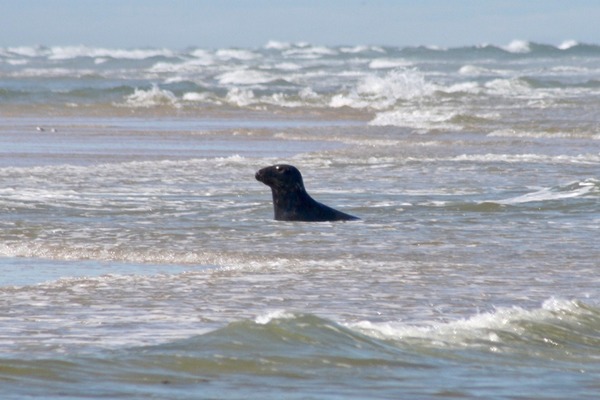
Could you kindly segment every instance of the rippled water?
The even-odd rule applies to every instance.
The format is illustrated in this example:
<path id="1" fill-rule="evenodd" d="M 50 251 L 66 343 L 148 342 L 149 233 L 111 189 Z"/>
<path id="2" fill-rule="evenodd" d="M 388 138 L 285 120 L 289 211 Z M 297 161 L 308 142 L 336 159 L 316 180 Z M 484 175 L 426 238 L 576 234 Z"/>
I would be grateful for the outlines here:
<path id="1" fill-rule="evenodd" d="M 597 238 L 600 219 L 600 153 L 597 109 L 600 54 L 597 46 L 571 43 L 556 47 L 517 41 L 506 47 L 482 46 L 454 49 L 355 47 L 327 47 L 272 42 L 260 49 L 121 50 L 52 47 L 0 49 L 0 251 L 0 383 L 7 398 L 248 398 L 388 398 L 596 398 L 600 373 L 600 318 Z M 302 171 L 308 192 L 318 200 L 362 219 L 344 223 L 295 223 L 274 221 L 269 188 L 253 179 L 257 169 L 278 162 L 292 163 Z"/>

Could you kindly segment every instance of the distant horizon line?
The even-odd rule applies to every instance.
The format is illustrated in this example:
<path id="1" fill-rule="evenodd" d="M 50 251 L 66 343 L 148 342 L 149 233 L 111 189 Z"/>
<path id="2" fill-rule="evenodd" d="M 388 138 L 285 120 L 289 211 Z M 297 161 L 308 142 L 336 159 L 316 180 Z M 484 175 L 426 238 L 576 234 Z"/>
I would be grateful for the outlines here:
<path id="1" fill-rule="evenodd" d="M 331 44 L 316 43 L 308 41 L 295 41 L 269 40 L 264 44 L 247 46 L 241 45 L 207 46 L 189 44 L 185 46 L 175 46 L 153 45 L 148 44 L 130 46 L 98 45 L 81 43 L 63 44 L 28 44 L 0 45 L 0 49 L 11 51 L 21 49 L 52 49 L 56 48 L 71 49 L 103 49 L 108 50 L 119 49 L 130 50 L 137 49 L 151 49 L 156 50 L 160 49 L 183 50 L 196 48 L 197 49 L 282 49 L 294 47 L 318 47 L 341 48 L 347 47 L 356 48 L 362 47 L 371 48 L 381 47 L 404 48 L 424 48 L 432 50 L 446 50 L 466 48 L 479 48 L 494 47 L 508 51 L 517 49 L 532 45 L 554 47 L 561 50 L 565 50 L 577 46 L 600 46 L 600 43 L 589 42 L 572 39 L 564 39 L 558 44 L 525 39 L 513 39 L 507 44 L 501 44 L 489 42 L 482 42 L 467 44 L 444 46 L 433 44 L 395 44 L 357 43 L 351 44 L 347 43 Z"/>

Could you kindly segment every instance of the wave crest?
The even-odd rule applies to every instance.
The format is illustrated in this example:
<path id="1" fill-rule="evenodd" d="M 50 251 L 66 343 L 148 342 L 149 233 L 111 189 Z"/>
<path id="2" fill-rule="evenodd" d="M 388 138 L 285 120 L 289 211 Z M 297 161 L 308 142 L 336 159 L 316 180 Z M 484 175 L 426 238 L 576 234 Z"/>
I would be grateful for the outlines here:
<path id="1" fill-rule="evenodd" d="M 529 351 L 537 356 L 548 357 L 557 356 L 554 350 L 566 357 L 587 358 L 591 349 L 599 357 L 597 351 L 600 341 L 596 333 L 600 327 L 600 309 L 576 300 L 568 300 L 551 298 L 545 301 L 540 308 L 529 310 L 520 307 L 498 308 L 493 312 L 478 314 L 469 318 L 445 323 L 433 323 L 418 326 L 392 322 L 376 322 L 364 321 L 348 324 L 349 327 L 374 338 L 407 344 L 411 343 L 444 348 L 462 348 L 466 347 L 483 348 L 493 352 L 517 353 L 523 351 Z"/>
<path id="2" fill-rule="evenodd" d="M 170 90 L 160 89 L 157 84 L 153 84 L 152 88 L 148 90 L 139 89 L 135 89 L 134 93 L 126 97 L 124 105 L 130 107 L 135 107 L 147 108 L 166 105 L 171 106 L 177 106 L 178 102 L 177 98 Z"/>
<path id="3" fill-rule="evenodd" d="M 330 102 L 330 106 L 334 108 L 346 107 L 357 108 L 386 109 L 392 106 L 401 100 L 413 99 L 419 97 L 428 96 L 434 92 L 435 86 L 426 81 L 424 75 L 419 71 L 415 69 L 403 69 L 388 72 L 385 76 L 369 75 L 362 79 L 353 90 L 346 94 L 338 94 L 333 97 Z"/>

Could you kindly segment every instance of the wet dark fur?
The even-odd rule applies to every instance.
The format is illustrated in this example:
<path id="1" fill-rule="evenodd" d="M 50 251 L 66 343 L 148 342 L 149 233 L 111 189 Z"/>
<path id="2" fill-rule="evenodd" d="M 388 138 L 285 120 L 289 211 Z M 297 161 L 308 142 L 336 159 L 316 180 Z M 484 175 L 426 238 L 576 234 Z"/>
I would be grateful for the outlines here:
<path id="1" fill-rule="evenodd" d="M 255 176 L 257 180 L 272 188 L 274 211 L 274 216 L 276 220 L 285 221 L 335 221 L 358 220 L 359 218 L 353 216 L 334 209 L 316 201 L 306 192 L 301 175 L 299 170 L 293 166 L 284 164 L 280 164 L 264 168 L 258 171 Z"/>

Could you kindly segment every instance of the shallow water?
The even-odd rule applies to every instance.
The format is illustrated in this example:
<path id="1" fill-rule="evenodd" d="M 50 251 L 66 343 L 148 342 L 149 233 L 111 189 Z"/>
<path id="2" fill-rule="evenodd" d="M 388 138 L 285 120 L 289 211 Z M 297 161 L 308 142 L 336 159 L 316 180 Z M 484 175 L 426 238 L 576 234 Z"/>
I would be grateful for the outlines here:
<path id="1" fill-rule="evenodd" d="M 25 48 L 0 50 L 0 192 L 0 380 L 6 398 L 248 398 L 381 398 L 594 398 L 600 387 L 600 318 L 597 238 L 600 219 L 600 153 L 597 108 L 600 53 L 596 46 L 574 44 L 560 48 L 531 43 L 443 50 L 421 48 L 327 47 L 273 42 L 261 49 L 127 51 L 85 48 Z M 269 188 L 254 179 L 256 169 L 278 162 L 294 163 L 302 172 L 307 189 L 316 200 L 362 218 L 348 223 L 299 223 L 274 221 Z"/>

